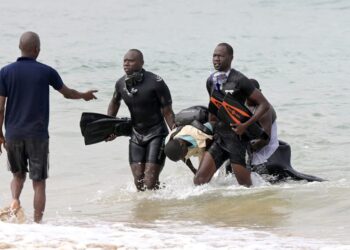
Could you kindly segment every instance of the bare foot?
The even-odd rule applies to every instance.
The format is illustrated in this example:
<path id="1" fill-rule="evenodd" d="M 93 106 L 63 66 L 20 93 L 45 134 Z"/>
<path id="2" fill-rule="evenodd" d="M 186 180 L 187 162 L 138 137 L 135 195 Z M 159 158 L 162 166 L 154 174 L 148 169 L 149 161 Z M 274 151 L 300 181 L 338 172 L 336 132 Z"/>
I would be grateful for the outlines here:
<path id="1" fill-rule="evenodd" d="M 13 199 L 12 204 L 11 202 L 10 208 L 12 211 L 16 211 L 21 207 L 20 205 L 20 201 L 17 199 Z"/>
<path id="2" fill-rule="evenodd" d="M 12 223 L 25 223 L 26 219 L 26 217 L 20 205 L 20 201 L 18 199 L 14 199 L 11 203 L 11 205 L 1 210 L 0 211 L 0 221 L 4 221 Z"/>

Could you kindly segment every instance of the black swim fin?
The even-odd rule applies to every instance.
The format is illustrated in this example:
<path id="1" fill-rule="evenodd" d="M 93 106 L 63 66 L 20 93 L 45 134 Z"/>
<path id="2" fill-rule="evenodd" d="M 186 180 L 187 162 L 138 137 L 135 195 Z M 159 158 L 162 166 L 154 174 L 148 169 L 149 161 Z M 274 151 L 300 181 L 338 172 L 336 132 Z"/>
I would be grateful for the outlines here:
<path id="1" fill-rule="evenodd" d="M 285 171 L 292 179 L 297 180 L 305 180 L 309 182 L 315 181 L 320 182 L 326 181 L 326 180 L 319 177 L 318 177 L 311 175 L 301 173 L 292 168 L 288 169 L 285 170 Z"/>
<path id="2" fill-rule="evenodd" d="M 114 117 L 103 114 L 97 113 L 87 112 L 83 112 L 81 117 L 80 124 L 81 132 L 84 137 L 86 127 L 87 125 L 88 124 L 97 120 L 105 118 L 110 118 L 114 119 Z"/>
<path id="3" fill-rule="evenodd" d="M 218 116 L 218 111 L 222 105 L 222 103 L 224 99 L 225 95 L 223 93 L 216 90 L 214 90 L 211 95 L 210 97 L 210 101 L 208 107 L 209 112 L 217 116 Z"/>
<path id="4" fill-rule="evenodd" d="M 318 177 L 306 174 L 301 173 L 295 170 L 291 165 L 291 149 L 289 145 L 285 142 L 279 140 L 279 146 L 273 154 L 269 159 L 265 167 L 267 171 L 267 174 L 277 177 L 274 182 L 278 182 L 283 181 L 289 178 L 297 181 L 304 180 L 310 182 L 314 181 L 321 182 L 326 180 Z"/>
<path id="5" fill-rule="evenodd" d="M 83 134 L 84 138 L 85 145 L 89 145 L 104 141 L 108 138 L 109 135 L 114 134 L 118 136 L 130 136 L 132 129 L 131 118 L 116 118 L 109 116 L 101 114 L 93 113 L 83 113 L 81 119 L 80 125 L 82 134 Z"/>
<path id="6" fill-rule="evenodd" d="M 218 114 L 219 118 L 229 125 L 233 124 L 240 124 L 245 122 L 250 119 L 253 115 L 250 110 L 239 102 L 230 94 L 226 94 L 218 110 Z M 258 139 L 268 139 L 268 135 L 262 128 L 258 122 L 256 122 L 247 127 L 245 134 L 249 140 Z"/>

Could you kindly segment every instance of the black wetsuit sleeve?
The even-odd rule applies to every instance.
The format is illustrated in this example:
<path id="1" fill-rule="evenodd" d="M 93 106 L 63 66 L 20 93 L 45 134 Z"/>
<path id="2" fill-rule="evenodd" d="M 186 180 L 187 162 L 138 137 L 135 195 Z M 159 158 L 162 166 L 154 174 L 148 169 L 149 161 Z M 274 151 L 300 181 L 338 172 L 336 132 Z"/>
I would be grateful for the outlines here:
<path id="1" fill-rule="evenodd" d="M 169 88 L 168 87 L 163 80 L 157 80 L 156 94 L 160 102 L 161 106 L 161 107 L 165 107 L 172 104 L 172 100 Z"/>

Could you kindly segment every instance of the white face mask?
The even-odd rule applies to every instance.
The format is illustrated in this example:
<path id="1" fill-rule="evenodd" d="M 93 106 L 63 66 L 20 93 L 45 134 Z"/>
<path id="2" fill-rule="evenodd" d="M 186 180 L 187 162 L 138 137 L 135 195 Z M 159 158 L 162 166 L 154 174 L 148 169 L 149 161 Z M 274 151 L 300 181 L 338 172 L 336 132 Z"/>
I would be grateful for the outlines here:
<path id="1" fill-rule="evenodd" d="M 220 91 L 222 84 L 224 84 L 227 80 L 227 76 L 225 72 L 223 72 L 217 71 L 219 72 L 215 72 L 213 76 L 213 81 L 215 85 L 216 90 Z"/>

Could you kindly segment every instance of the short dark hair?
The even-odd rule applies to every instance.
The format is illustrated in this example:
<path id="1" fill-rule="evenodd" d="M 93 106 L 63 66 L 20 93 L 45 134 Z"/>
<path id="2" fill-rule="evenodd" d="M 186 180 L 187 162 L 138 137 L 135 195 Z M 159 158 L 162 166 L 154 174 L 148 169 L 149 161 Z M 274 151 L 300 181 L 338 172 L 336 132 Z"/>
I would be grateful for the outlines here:
<path id="1" fill-rule="evenodd" d="M 177 139 L 171 139 L 165 146 L 164 151 L 166 155 L 169 159 L 173 161 L 177 161 L 181 160 L 184 156 L 183 155 L 183 151 L 179 140 Z"/>
<path id="2" fill-rule="evenodd" d="M 232 55 L 233 57 L 234 52 L 232 46 L 227 43 L 220 43 L 216 46 L 224 46 L 231 57 Z"/>
<path id="3" fill-rule="evenodd" d="M 261 90 L 260 87 L 260 86 L 259 82 L 255 79 L 249 79 L 250 81 L 255 87 L 256 88 L 260 90 Z"/>
<path id="4" fill-rule="evenodd" d="M 143 54 L 140 50 L 136 49 L 131 49 L 128 51 L 136 52 L 137 53 L 139 57 L 142 62 L 144 61 Z"/>

